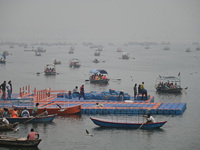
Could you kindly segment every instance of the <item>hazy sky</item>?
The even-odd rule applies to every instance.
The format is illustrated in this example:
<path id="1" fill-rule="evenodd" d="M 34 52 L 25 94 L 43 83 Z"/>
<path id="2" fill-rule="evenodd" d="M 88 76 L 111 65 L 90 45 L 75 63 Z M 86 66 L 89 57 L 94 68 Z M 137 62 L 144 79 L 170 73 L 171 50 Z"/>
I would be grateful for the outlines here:
<path id="1" fill-rule="evenodd" d="M 146 41 L 196 41 L 200 42 L 200 0 L 0 0 L 0 39 L 56 39 L 58 38 L 91 40 L 89 39 L 103 40 Z"/>

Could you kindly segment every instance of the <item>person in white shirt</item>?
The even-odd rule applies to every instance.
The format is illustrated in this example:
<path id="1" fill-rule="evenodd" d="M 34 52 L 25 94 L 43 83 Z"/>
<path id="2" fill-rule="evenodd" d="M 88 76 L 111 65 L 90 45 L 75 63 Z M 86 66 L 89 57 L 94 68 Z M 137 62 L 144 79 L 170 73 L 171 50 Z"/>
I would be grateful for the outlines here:
<path id="1" fill-rule="evenodd" d="M 146 123 L 155 123 L 155 119 L 149 114 L 146 116 L 144 116 L 146 119 L 147 120 Z"/>

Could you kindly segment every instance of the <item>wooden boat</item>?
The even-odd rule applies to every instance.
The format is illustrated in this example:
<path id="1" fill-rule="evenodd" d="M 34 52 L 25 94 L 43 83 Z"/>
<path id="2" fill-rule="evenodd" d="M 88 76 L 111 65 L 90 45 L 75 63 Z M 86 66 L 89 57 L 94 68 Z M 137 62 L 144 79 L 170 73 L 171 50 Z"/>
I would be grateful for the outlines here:
<path id="1" fill-rule="evenodd" d="M 90 118 L 93 122 L 95 124 L 101 127 L 116 128 L 126 128 L 141 129 L 153 129 L 162 127 L 167 121 L 162 122 L 150 123 L 141 123 L 125 122 L 119 122 L 119 121 L 117 122 L 109 120 L 101 119 L 94 118 L 90 117 Z"/>
<path id="2" fill-rule="evenodd" d="M 94 56 L 100 56 L 100 52 L 99 51 L 95 51 L 94 54 Z"/>
<path id="3" fill-rule="evenodd" d="M 47 110 L 49 115 L 56 114 L 60 116 L 65 115 L 77 114 L 81 112 L 81 108 L 82 104 L 80 104 L 78 105 L 72 106 L 64 108 L 64 106 L 63 108 L 59 108 L 59 106 L 63 106 L 62 105 L 60 105 L 57 107 L 51 107 L 45 109 Z M 43 112 L 44 110 L 44 108 L 38 108 L 38 112 L 37 113 L 39 114 Z M 32 109 L 28 109 L 30 113 L 31 111 L 32 113 Z"/>
<path id="4" fill-rule="evenodd" d="M 29 140 L 25 139 L 27 138 L 21 138 L 9 137 L 4 135 L 0 135 L 0 145 L 11 146 L 18 146 L 22 147 L 20 146 L 27 147 L 37 147 L 42 140 L 43 139 Z"/>
<path id="5" fill-rule="evenodd" d="M 45 75 L 56 75 L 56 68 L 54 64 L 46 64 L 44 68 L 44 71 Z"/>
<path id="6" fill-rule="evenodd" d="M 158 91 L 156 92 L 163 93 L 181 93 L 182 91 L 182 87 L 181 89 L 180 82 L 181 84 L 180 78 L 172 76 L 160 76 L 156 79 L 155 88 Z"/>
<path id="7" fill-rule="evenodd" d="M 12 124 L 11 123 L 7 125 L 8 124 L 4 124 L 0 125 L 0 131 L 2 131 L 13 130 L 19 123 L 20 122 L 16 122 Z"/>
<path id="8" fill-rule="evenodd" d="M 28 117 L 19 117 L 17 118 L 9 117 L 5 118 L 11 123 L 19 122 L 20 123 L 43 123 L 50 122 L 57 116 L 55 115 L 47 115 L 49 116 L 45 116 L 33 117 L 34 116 Z"/>
<path id="9" fill-rule="evenodd" d="M 61 64 L 61 61 L 57 61 L 55 58 L 54 63 L 55 65 L 60 64 Z"/>

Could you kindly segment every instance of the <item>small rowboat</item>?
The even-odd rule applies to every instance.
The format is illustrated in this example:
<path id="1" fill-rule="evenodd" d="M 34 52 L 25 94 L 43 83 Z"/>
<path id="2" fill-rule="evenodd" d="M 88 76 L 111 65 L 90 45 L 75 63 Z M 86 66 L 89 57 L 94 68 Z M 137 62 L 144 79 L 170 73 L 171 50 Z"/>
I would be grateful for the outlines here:
<path id="1" fill-rule="evenodd" d="M 0 125 L 0 131 L 2 131 L 13 130 L 19 123 L 20 122 L 16 122 L 12 124 L 7 124 L 9 125 L 6 124 Z"/>
<path id="2" fill-rule="evenodd" d="M 167 121 L 162 122 L 150 123 L 141 123 L 125 122 L 115 122 L 110 120 L 100 119 L 90 117 L 90 118 L 93 122 L 95 124 L 101 127 L 116 128 L 126 128 L 141 129 L 153 129 L 162 127 Z"/>
<path id="3" fill-rule="evenodd" d="M 11 123 L 16 123 L 14 122 L 25 123 L 43 123 L 50 122 L 57 116 L 55 115 L 47 115 L 49 116 L 45 116 L 33 117 L 34 116 L 28 117 L 21 117 L 15 118 L 11 117 L 5 118 Z"/>
<path id="4" fill-rule="evenodd" d="M 29 147 L 37 147 L 42 140 L 43 139 L 29 140 L 25 139 L 27 138 L 21 138 L 9 137 L 4 135 L 0 135 L 0 145 L 11 146 L 18 146 L 22 147 L 20 146 Z"/>

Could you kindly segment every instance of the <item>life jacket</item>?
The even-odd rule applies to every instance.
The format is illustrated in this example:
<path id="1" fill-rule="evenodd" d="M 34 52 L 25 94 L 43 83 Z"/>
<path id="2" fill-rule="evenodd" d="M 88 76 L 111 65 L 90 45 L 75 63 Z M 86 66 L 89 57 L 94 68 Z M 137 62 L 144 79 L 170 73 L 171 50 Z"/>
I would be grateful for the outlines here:
<path id="1" fill-rule="evenodd" d="M 17 111 L 13 110 L 12 112 L 12 116 L 13 118 L 17 118 L 19 116 L 16 115 Z"/>

